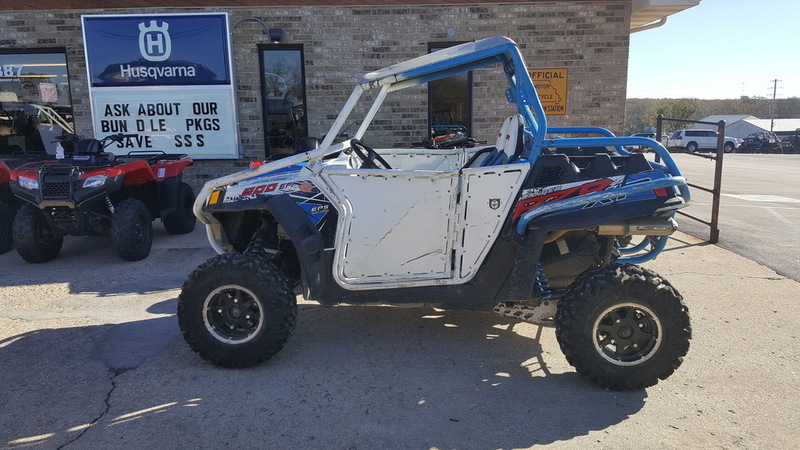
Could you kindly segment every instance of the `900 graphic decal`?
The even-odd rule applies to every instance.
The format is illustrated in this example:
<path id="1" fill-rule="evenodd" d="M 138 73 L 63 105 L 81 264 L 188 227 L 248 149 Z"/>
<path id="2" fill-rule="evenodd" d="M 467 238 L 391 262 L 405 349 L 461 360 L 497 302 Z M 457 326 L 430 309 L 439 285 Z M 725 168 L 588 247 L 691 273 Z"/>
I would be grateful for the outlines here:
<path id="1" fill-rule="evenodd" d="M 283 180 L 264 183 L 259 183 L 248 186 L 230 187 L 225 193 L 223 203 L 228 204 L 243 201 L 255 200 L 261 195 L 273 196 L 279 194 L 288 194 L 297 204 L 300 208 L 304 210 L 313 224 L 321 228 L 324 224 L 324 220 L 331 210 L 330 202 L 310 180 Z"/>

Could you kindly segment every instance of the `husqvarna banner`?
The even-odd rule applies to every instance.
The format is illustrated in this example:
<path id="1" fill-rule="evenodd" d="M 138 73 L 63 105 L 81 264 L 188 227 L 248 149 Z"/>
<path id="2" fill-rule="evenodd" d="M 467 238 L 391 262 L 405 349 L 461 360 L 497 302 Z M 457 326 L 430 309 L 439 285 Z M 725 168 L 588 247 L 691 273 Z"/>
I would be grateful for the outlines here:
<path id="1" fill-rule="evenodd" d="M 117 154 L 124 154 L 130 151 L 163 151 L 167 153 L 185 153 L 195 158 L 238 158 L 238 136 L 227 13 L 199 13 L 195 14 L 134 15 L 82 15 L 85 49 L 95 135 L 100 138 L 112 133 L 137 134 L 109 150 Z"/>

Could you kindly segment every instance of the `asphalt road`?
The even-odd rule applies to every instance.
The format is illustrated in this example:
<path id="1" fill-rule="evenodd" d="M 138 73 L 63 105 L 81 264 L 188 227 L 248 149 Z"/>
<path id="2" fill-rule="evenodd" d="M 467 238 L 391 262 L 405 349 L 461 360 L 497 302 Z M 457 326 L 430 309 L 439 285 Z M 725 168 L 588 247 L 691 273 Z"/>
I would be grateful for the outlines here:
<path id="1" fill-rule="evenodd" d="M 767 266 L 784 276 L 800 281 L 800 154 L 783 155 L 767 154 L 734 154 L 724 154 L 719 224 L 720 234 L 718 245 Z M 689 182 L 708 188 L 713 188 L 714 162 L 694 155 L 673 154 Z M 710 222 L 712 195 L 695 188 L 693 194 L 694 201 L 683 211 Z M 703 239 L 709 239 L 709 227 L 701 223 L 678 215 L 679 230 Z"/>

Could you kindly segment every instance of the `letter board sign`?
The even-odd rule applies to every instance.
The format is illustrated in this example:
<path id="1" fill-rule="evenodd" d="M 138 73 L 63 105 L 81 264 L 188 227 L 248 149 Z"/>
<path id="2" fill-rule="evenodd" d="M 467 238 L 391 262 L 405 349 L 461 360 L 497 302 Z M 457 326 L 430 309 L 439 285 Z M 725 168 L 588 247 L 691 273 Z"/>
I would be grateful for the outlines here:
<path id="1" fill-rule="evenodd" d="M 227 13 L 198 13 L 197 14 L 91 15 L 82 16 L 85 49 L 95 136 L 100 138 L 112 133 L 138 134 L 137 138 L 128 138 L 125 142 L 113 145 L 107 150 L 117 154 L 124 154 L 130 151 L 163 151 L 167 153 L 185 153 L 197 159 L 237 158 L 239 147 Z"/>

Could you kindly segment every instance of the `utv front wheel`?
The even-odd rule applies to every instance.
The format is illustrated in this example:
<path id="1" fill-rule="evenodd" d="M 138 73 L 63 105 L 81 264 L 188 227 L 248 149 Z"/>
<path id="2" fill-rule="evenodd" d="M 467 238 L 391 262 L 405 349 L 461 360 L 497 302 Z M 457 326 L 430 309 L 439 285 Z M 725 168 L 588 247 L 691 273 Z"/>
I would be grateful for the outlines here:
<path id="1" fill-rule="evenodd" d="M 29 204 L 24 204 L 17 213 L 14 219 L 13 230 L 13 237 L 17 247 L 18 254 L 26 261 L 32 263 L 40 263 L 49 261 L 57 257 L 63 244 L 63 236 L 51 228 L 42 212 L 37 208 Z"/>
<path id="2" fill-rule="evenodd" d="M 146 205 L 139 200 L 130 198 L 121 201 L 116 205 L 111 224 L 111 236 L 118 254 L 120 258 L 126 261 L 136 261 L 146 258 L 149 254 L 151 249 L 153 236 L 152 219 Z"/>
<path id="3" fill-rule="evenodd" d="M 216 365 L 231 368 L 239 368 L 255 366 L 269 359 L 280 351 L 287 341 L 295 325 L 297 313 L 296 299 L 289 287 L 283 274 L 272 264 L 258 257 L 234 253 L 213 257 L 197 268 L 184 283 L 178 302 L 177 314 L 180 328 L 188 345 L 204 359 Z"/>
<path id="4" fill-rule="evenodd" d="M 176 209 L 162 218 L 162 222 L 167 232 L 171 234 L 185 234 L 193 231 L 196 223 L 196 218 L 193 212 L 193 208 L 195 196 L 191 187 L 186 182 L 179 185 L 176 205 Z"/>
<path id="5" fill-rule="evenodd" d="M 666 379 L 681 363 L 688 350 L 691 337 L 688 309 L 682 303 L 682 297 L 667 281 L 654 272 L 636 265 L 615 265 L 585 273 L 575 280 L 559 303 L 556 318 L 556 337 L 567 360 L 584 377 L 602 387 L 617 390 L 638 389 L 654 385 L 661 379 Z"/>

